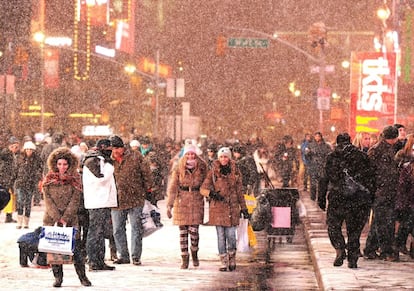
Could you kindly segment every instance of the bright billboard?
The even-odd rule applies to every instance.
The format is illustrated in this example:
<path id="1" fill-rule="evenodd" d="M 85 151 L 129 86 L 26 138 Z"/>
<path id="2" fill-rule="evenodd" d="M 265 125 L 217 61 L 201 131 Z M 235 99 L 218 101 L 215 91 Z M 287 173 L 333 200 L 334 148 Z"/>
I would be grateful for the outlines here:
<path id="1" fill-rule="evenodd" d="M 368 52 L 352 52 L 351 73 L 350 96 L 350 132 L 353 137 L 356 132 L 379 132 L 387 125 L 395 123 L 397 104 L 397 86 L 396 57 L 396 53 Z"/>

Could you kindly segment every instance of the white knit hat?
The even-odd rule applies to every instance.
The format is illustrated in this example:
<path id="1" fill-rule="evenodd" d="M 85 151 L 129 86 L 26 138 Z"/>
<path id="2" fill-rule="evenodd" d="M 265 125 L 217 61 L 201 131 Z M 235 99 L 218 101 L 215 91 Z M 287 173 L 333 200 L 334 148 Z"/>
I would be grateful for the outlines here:
<path id="1" fill-rule="evenodd" d="M 29 149 L 36 150 L 36 148 L 35 144 L 31 141 L 28 141 L 24 143 L 23 150 Z"/>
<path id="2" fill-rule="evenodd" d="M 184 155 L 189 152 L 192 152 L 196 154 L 197 153 L 197 149 L 196 146 L 195 146 L 191 144 L 189 145 L 185 145 L 183 152 L 183 156 Z"/>
<path id="3" fill-rule="evenodd" d="M 231 159 L 232 156 L 230 148 L 226 147 L 223 147 L 218 150 L 217 155 L 218 157 L 222 156 L 226 156 Z"/>
<path id="4" fill-rule="evenodd" d="M 135 140 L 131 140 L 130 143 L 130 147 L 139 147 L 140 145 L 139 141 L 134 139 Z"/>

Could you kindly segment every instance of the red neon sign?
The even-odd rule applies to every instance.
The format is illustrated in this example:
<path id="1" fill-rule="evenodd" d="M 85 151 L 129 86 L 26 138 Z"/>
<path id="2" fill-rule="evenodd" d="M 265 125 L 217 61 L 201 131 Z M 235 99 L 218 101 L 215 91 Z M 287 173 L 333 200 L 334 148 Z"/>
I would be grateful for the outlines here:
<path id="1" fill-rule="evenodd" d="M 351 135 L 355 135 L 356 132 L 380 132 L 384 126 L 393 123 L 396 97 L 397 95 L 396 53 L 366 52 L 354 52 L 352 55 L 351 80 L 351 86 L 350 91 L 351 95 L 350 110 L 350 127 Z"/>

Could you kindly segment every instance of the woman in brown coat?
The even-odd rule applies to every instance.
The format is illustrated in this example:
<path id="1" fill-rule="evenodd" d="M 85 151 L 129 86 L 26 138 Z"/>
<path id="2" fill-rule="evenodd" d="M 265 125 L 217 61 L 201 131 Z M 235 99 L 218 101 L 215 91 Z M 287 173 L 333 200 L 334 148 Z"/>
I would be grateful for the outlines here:
<path id="1" fill-rule="evenodd" d="M 58 225 L 78 228 L 78 212 L 82 187 L 80 175 L 77 171 L 79 161 L 75 155 L 67 148 L 61 147 L 54 150 L 50 155 L 47 161 L 49 171 L 43 181 L 43 191 L 46 209 L 43 218 L 43 225 L 48 226 Z M 83 286 L 92 286 L 85 273 L 85 264 L 80 250 L 79 235 L 77 235 L 75 243 L 74 258 L 74 264 L 76 272 Z M 61 287 L 63 279 L 63 270 L 62 265 L 52 265 L 53 274 L 55 278 L 54 287 Z"/>
<path id="2" fill-rule="evenodd" d="M 208 173 L 206 178 L 201 187 L 201 194 L 210 198 L 209 217 L 209 224 L 216 226 L 218 242 L 218 247 L 221 263 L 220 271 L 233 271 L 236 267 L 236 231 L 240 218 L 241 214 L 246 218 L 250 218 L 247 209 L 242 190 L 242 179 L 241 174 L 236 165 L 235 161 L 231 160 L 231 152 L 229 148 L 225 147 L 218 150 L 218 160 L 214 161 L 212 168 Z"/>
<path id="3" fill-rule="evenodd" d="M 188 239 L 190 235 L 191 245 L 191 253 L 194 266 L 199 266 L 198 254 L 197 256 L 199 241 L 199 225 L 203 223 L 204 207 L 204 202 L 203 197 L 200 193 L 200 187 L 206 176 L 207 172 L 207 166 L 205 162 L 196 155 L 196 147 L 192 145 L 184 147 L 183 156 L 179 161 L 170 178 L 168 190 L 167 211 L 167 215 L 169 218 L 173 217 L 173 223 L 179 226 L 180 234 L 180 244 L 182 259 L 181 269 L 187 269 L 189 264 Z M 173 216 L 170 210 L 173 210 Z"/>

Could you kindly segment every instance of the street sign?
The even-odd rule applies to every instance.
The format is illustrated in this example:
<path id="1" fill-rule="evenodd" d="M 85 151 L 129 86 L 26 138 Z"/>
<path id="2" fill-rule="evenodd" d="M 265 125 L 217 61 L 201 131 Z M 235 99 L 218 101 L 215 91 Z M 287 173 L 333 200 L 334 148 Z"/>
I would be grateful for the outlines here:
<path id="1" fill-rule="evenodd" d="M 227 43 L 228 47 L 237 48 L 268 48 L 269 46 L 269 40 L 264 38 L 242 38 L 244 37 L 239 38 L 235 38 L 231 37 L 230 39 L 229 37 Z"/>

